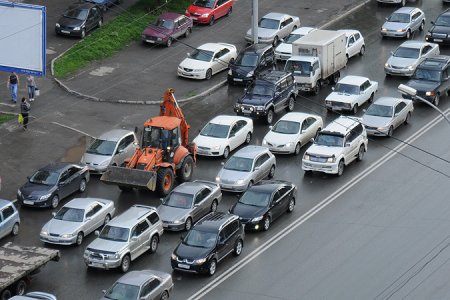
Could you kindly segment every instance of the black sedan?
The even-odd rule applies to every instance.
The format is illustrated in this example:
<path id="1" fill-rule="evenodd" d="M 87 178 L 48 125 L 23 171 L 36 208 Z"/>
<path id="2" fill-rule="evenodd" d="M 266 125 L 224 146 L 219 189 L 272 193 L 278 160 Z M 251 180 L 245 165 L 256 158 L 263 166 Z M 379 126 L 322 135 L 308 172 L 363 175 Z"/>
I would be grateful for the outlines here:
<path id="1" fill-rule="evenodd" d="M 58 34 L 73 36 L 84 38 L 86 33 L 98 27 L 101 27 L 103 23 L 103 17 L 102 12 L 100 7 L 94 4 L 90 3 L 79 3 L 72 5 L 65 11 L 63 15 L 55 25 L 55 32 Z"/>
<path id="2" fill-rule="evenodd" d="M 88 166 L 83 166 L 71 163 L 54 163 L 46 166 L 38 170 L 30 177 L 28 177 L 28 182 L 18 189 L 17 194 L 17 198 L 22 204 L 27 206 L 56 208 L 58 205 L 60 200 L 72 194 L 77 191 L 84 192 L 90 177 Z"/>
<path id="3" fill-rule="evenodd" d="M 237 202 L 230 210 L 231 213 L 239 216 L 241 221 L 245 226 L 245 230 L 262 230 L 267 231 L 274 220 L 279 217 L 285 212 L 291 213 L 294 210 L 297 192 L 296 186 L 290 182 L 274 180 L 270 180 L 266 181 L 262 181 L 246 190 L 246 191 Z"/>

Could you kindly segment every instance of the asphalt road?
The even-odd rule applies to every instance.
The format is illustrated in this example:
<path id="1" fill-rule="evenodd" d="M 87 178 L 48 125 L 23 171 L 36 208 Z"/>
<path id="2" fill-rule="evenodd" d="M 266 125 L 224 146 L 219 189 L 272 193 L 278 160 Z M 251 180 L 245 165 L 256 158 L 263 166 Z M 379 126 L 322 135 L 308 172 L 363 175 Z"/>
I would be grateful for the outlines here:
<path id="1" fill-rule="evenodd" d="M 403 155 L 390 160 L 340 196 L 333 203 L 270 247 L 265 244 L 316 205 L 360 174 L 365 174 L 373 163 L 423 127 L 436 117 L 436 112 L 417 104 L 410 125 L 399 128 L 392 139 L 376 139 L 369 142 L 369 151 L 362 162 L 350 165 L 341 178 L 319 174 L 304 177 L 300 167 L 301 156 L 277 156 L 276 178 L 293 181 L 299 188 L 299 199 L 295 211 L 274 223 L 269 232 L 247 234 L 242 257 L 223 260 L 219 266 L 217 275 L 212 278 L 194 275 L 174 273 L 175 285 L 173 299 L 186 299 L 215 280 L 221 279 L 233 266 L 245 263 L 251 256 L 256 258 L 210 293 L 204 299 L 270 299 L 278 297 L 283 299 L 316 298 L 350 299 L 385 298 L 402 285 L 395 297 L 448 298 L 449 290 L 442 278 L 448 278 L 446 259 L 447 217 L 448 205 L 445 201 L 447 179 L 428 168 L 433 166 L 449 174 L 449 166 L 416 150 L 407 149 Z M 83 135 L 57 125 L 51 122 L 66 124 L 95 136 L 111 126 L 134 126 L 153 114 L 155 107 L 132 107 L 67 99 L 63 93 L 54 92 L 55 97 L 46 106 L 36 107 L 37 119 L 35 129 L 31 128 L 31 137 L 17 136 L 18 141 L 46 139 L 37 130 L 53 130 L 55 138 L 71 133 L 69 144 L 59 146 L 53 155 L 69 160 L 78 158 L 83 149 Z M 62 250 L 62 260 L 57 263 L 50 263 L 34 281 L 31 289 L 53 292 L 62 299 L 99 299 L 102 291 L 122 275 L 117 271 L 87 270 L 82 261 L 82 253 L 89 242 L 94 239 L 90 235 L 81 247 L 54 247 Z M 352 58 L 344 74 L 365 75 L 380 82 L 379 95 L 397 95 L 396 86 L 406 80 L 393 78 L 385 79 L 382 67 L 390 51 L 402 42 L 398 40 L 381 40 L 378 34 L 383 18 L 394 10 L 391 6 L 377 8 L 374 2 L 361 9 L 361 15 L 346 18 L 334 26 L 360 29 L 366 39 L 366 56 Z M 225 87 L 206 99 L 184 105 L 186 116 L 195 132 L 209 119 L 219 113 L 232 113 L 232 106 L 243 89 L 238 87 Z M 94 177 L 84 195 L 113 199 L 120 213 L 136 202 L 157 206 L 160 201 L 150 192 L 120 193 L 117 188 L 104 185 Z M 22 232 L 18 237 L 4 239 L 27 245 L 40 244 L 38 237 L 41 227 L 51 216 L 51 211 L 21 208 Z M 156 254 L 142 256 L 132 263 L 133 270 L 148 268 L 171 272 L 169 260 L 171 253 L 179 239 L 180 234 L 165 233 Z M 449 150 L 447 125 L 441 122 L 412 144 L 448 159 Z M 318 97 L 304 96 L 297 98 L 296 111 L 314 112 L 323 116 L 327 122 L 337 116 L 326 113 L 324 98 L 331 90 L 327 86 Z M 220 166 L 221 160 L 199 158 L 194 178 L 213 180 Z M 438 0 L 417 2 L 425 11 L 429 20 L 434 18 L 442 8 Z M 44 144 L 25 144 L 23 152 L 34 146 L 35 165 L 46 163 L 39 160 L 39 151 L 50 151 Z M 252 143 L 259 144 L 268 127 L 257 121 Z M 236 199 L 233 194 L 226 194 L 218 210 L 227 210 Z M 6 144 L 0 151 L 5 158 L 20 154 Z M 268 250 L 258 257 L 252 251 L 261 246 Z M 421 265 L 434 267 L 414 277 Z M 441 110 L 450 107 L 448 101 L 441 101 Z M 15 176 L 16 181 L 23 180 L 28 173 Z M 429 260 L 441 249 L 438 259 Z M 17 134 L 11 129 L 8 139 Z M 423 40 L 423 32 L 414 37 Z M 58 106 L 57 114 L 51 109 Z"/>

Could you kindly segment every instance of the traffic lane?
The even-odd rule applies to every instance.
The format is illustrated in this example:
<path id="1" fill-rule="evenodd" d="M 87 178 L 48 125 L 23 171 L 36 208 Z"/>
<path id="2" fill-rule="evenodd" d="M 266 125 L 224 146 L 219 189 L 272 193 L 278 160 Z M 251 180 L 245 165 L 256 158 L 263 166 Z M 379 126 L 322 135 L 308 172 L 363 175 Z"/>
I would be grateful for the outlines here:
<path id="1" fill-rule="evenodd" d="M 416 163 L 402 156 L 397 155 L 345 193 L 328 206 L 266 251 L 205 296 L 205 299 L 227 299 L 231 298 L 266 299 L 273 297 L 284 299 L 304 298 L 315 299 L 384 299 L 388 298 L 403 299 L 445 298 L 450 292 L 450 288 L 442 281 L 450 275 L 448 261 L 450 257 L 448 232 L 450 205 L 446 196 L 450 191 L 447 183 L 450 176 L 450 165 L 415 150 L 406 149 L 402 153 L 419 161 L 425 166 Z M 448 139 L 448 124 L 442 121 L 417 141 L 418 147 L 432 149 L 436 154 L 448 160 L 450 147 Z M 446 177 L 428 168 L 435 168 L 445 173 Z M 443 142 L 437 146 L 436 139 Z"/>

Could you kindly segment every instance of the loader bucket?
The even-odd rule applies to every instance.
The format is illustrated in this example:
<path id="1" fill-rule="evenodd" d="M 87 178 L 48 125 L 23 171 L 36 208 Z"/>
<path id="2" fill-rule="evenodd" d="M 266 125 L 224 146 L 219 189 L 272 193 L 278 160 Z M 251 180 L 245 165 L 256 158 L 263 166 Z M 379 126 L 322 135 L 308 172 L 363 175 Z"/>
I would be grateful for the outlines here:
<path id="1" fill-rule="evenodd" d="M 125 187 L 147 188 L 153 192 L 156 188 L 157 173 L 156 172 L 137 169 L 126 168 L 124 167 L 110 166 L 101 177 L 100 180 L 108 184 L 113 184 Z"/>

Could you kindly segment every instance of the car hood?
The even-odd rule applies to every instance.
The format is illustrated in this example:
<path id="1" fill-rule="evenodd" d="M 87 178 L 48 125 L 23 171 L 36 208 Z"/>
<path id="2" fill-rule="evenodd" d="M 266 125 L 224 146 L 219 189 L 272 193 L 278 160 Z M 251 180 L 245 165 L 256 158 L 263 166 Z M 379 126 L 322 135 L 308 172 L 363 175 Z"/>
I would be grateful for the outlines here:
<path id="1" fill-rule="evenodd" d="M 325 100 L 342 102 L 346 103 L 350 103 L 355 102 L 359 95 L 349 94 L 340 93 L 336 92 L 332 92 Z"/>
<path id="2" fill-rule="evenodd" d="M 188 11 L 191 15 L 192 13 L 201 14 L 199 15 L 204 14 L 208 13 L 208 14 L 213 10 L 210 8 L 208 8 L 192 5 L 188 7 Z"/>
<path id="3" fill-rule="evenodd" d="M 193 69 L 205 69 L 209 67 L 210 66 L 210 62 L 206 62 L 189 58 L 185 58 L 180 64 L 179 66 L 184 68 Z"/>
<path id="4" fill-rule="evenodd" d="M 190 211 L 190 209 L 185 209 L 167 206 L 165 205 L 161 205 L 158 207 L 158 211 L 161 219 L 164 221 L 172 222 L 178 220 L 183 220 Z"/>
<path id="5" fill-rule="evenodd" d="M 270 98 L 269 96 L 264 96 L 249 94 L 245 94 L 238 102 L 238 103 L 243 104 L 258 106 L 264 106 L 266 102 L 267 103 Z"/>
<path id="6" fill-rule="evenodd" d="M 31 196 L 39 196 L 47 194 L 53 191 L 53 186 L 51 186 L 40 184 L 36 184 L 29 182 L 25 183 L 20 189 L 21 192 L 24 197 Z"/>
<path id="7" fill-rule="evenodd" d="M 166 28 L 160 27 L 158 27 L 154 25 L 149 25 L 143 32 L 144 35 L 150 36 L 163 38 L 171 34 L 172 32 L 171 30 Z"/>
<path id="8" fill-rule="evenodd" d="M 48 232 L 49 233 L 62 235 L 63 234 L 68 234 L 77 233 L 78 230 L 83 223 L 81 222 L 74 222 L 64 221 L 56 219 L 53 218 L 44 225 L 43 230 Z"/>
<path id="9" fill-rule="evenodd" d="M 258 37 L 263 38 L 271 38 L 275 36 L 278 30 L 274 29 L 260 28 L 258 28 Z M 252 31 L 250 28 L 247 32 L 247 36 L 251 36 L 252 35 Z"/>
<path id="10" fill-rule="evenodd" d="M 232 170 L 230 170 L 222 168 L 219 172 L 218 176 L 222 179 L 220 180 L 223 181 L 223 179 L 227 180 L 231 180 L 235 181 L 240 180 L 245 180 L 250 176 L 250 172 L 244 172 Z"/>
<path id="11" fill-rule="evenodd" d="M 390 22 L 385 22 L 382 27 L 383 28 L 385 28 L 391 30 L 405 29 L 409 23 Z"/>
<path id="12" fill-rule="evenodd" d="M 234 76 L 237 76 L 245 78 L 249 72 L 255 71 L 256 67 L 257 66 L 250 67 L 248 66 L 232 65 L 230 67 Z"/>
<path id="13" fill-rule="evenodd" d="M 432 27 L 429 31 L 433 33 L 441 33 L 450 34 L 450 26 L 436 26 L 436 25 Z"/>
<path id="14" fill-rule="evenodd" d="M 205 147 L 212 148 L 216 146 L 220 146 L 224 144 L 226 140 L 227 139 L 222 138 L 210 137 L 211 136 L 198 135 L 194 140 L 193 142 L 198 146 L 196 147 L 200 146 Z"/>
<path id="15" fill-rule="evenodd" d="M 82 158 L 81 162 L 84 163 L 99 165 L 108 165 L 110 162 L 112 158 L 111 156 L 97 155 L 98 154 L 85 153 Z"/>
<path id="16" fill-rule="evenodd" d="M 128 243 L 126 242 L 121 242 L 113 241 L 97 238 L 94 241 L 89 244 L 87 248 L 92 248 L 90 249 L 96 250 L 107 251 L 116 253 L 119 252 L 126 247 Z"/>
<path id="17" fill-rule="evenodd" d="M 297 135 L 298 134 L 283 134 L 274 132 L 271 130 L 265 135 L 264 139 L 268 142 L 275 146 L 292 142 L 296 141 Z"/>
<path id="18" fill-rule="evenodd" d="M 409 81 L 408 81 L 406 85 L 411 87 L 417 90 L 418 91 L 430 91 L 434 90 L 438 87 L 440 83 L 439 82 L 424 80 L 419 80 L 413 79 Z"/>
<path id="19" fill-rule="evenodd" d="M 242 218 L 251 219 L 255 217 L 261 216 L 265 214 L 267 207 L 263 207 L 255 206 L 244 204 L 237 202 L 233 207 L 230 212 L 233 214 L 237 215 Z"/>
<path id="20" fill-rule="evenodd" d="M 211 248 L 195 247 L 186 245 L 182 243 L 180 243 L 177 247 L 174 252 L 177 256 L 179 256 L 183 258 L 187 258 L 191 260 L 201 258 L 207 257 L 212 250 Z"/>
<path id="21" fill-rule="evenodd" d="M 334 155 L 337 156 L 341 154 L 343 150 L 343 147 L 331 147 L 321 146 L 313 144 L 314 145 L 310 146 L 306 152 L 309 154 L 313 154 L 325 156 L 330 156 Z"/>
<path id="22" fill-rule="evenodd" d="M 80 20 L 71 18 L 68 18 L 63 16 L 58 20 L 58 24 L 62 25 L 60 26 L 74 27 L 81 26 L 84 22 L 84 20 Z"/>
<path id="23" fill-rule="evenodd" d="M 277 52 L 292 53 L 292 44 L 282 43 L 281 44 L 277 46 L 276 51 Z"/>
<path id="24" fill-rule="evenodd" d="M 390 117 L 385 117 L 369 115 L 363 115 L 362 119 L 362 123 L 367 126 L 372 127 L 384 127 L 393 119 Z"/>
<path id="25" fill-rule="evenodd" d="M 388 60 L 387 63 L 390 65 L 399 67 L 406 68 L 409 66 L 414 65 L 417 61 L 417 59 L 411 58 L 404 58 L 391 56 Z"/>

